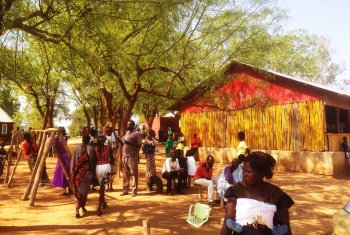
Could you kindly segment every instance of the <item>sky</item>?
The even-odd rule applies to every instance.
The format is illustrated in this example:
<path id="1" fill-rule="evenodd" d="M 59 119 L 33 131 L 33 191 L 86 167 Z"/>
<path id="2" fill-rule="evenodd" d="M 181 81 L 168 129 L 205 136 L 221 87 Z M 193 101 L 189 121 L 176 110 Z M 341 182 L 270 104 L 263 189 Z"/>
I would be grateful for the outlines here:
<path id="1" fill-rule="evenodd" d="M 350 80 L 350 0 L 278 0 L 278 5 L 288 11 L 287 15 L 291 18 L 287 22 L 283 24 L 288 30 L 297 29 L 305 29 L 310 33 L 326 37 L 330 42 L 329 46 L 333 52 L 332 57 L 335 63 L 344 63 L 346 70 L 342 74 L 337 77 L 340 79 L 345 79 Z"/>

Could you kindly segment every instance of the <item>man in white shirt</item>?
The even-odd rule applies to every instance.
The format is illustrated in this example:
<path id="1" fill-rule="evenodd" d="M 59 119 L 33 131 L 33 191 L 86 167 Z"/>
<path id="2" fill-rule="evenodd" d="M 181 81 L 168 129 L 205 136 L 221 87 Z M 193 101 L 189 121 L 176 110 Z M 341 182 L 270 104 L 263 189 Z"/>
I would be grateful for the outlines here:
<path id="1" fill-rule="evenodd" d="M 241 182 L 243 178 L 243 172 L 242 168 L 240 164 L 244 161 L 245 156 L 242 154 L 236 158 L 232 160 L 231 165 L 225 167 L 222 171 L 218 180 L 217 185 L 217 192 L 220 197 L 224 197 L 223 196 L 225 192 L 228 188 L 236 183 Z"/>
<path id="2" fill-rule="evenodd" d="M 172 182 L 174 179 L 178 179 L 179 182 L 179 172 L 181 171 L 180 168 L 179 162 L 175 155 L 174 154 L 174 148 L 170 148 L 168 153 L 171 157 L 166 159 L 166 160 L 163 166 L 162 173 L 162 177 L 167 180 L 167 186 L 166 193 L 170 194 L 171 192 L 172 186 Z M 176 190 L 179 191 L 179 187 L 177 187 Z M 176 184 L 179 185 L 179 184 L 180 183 Z"/>

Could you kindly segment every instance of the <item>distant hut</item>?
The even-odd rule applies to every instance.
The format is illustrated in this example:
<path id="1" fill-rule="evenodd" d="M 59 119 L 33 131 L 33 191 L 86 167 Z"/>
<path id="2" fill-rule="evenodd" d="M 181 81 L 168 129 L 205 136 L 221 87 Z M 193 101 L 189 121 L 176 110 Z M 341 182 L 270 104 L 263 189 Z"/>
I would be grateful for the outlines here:
<path id="1" fill-rule="evenodd" d="M 210 153 L 215 153 L 219 161 L 228 162 L 236 155 L 234 149 L 238 143 L 237 134 L 240 130 L 245 132 L 248 145 L 252 150 L 278 151 L 275 157 L 287 156 L 283 163 L 289 164 L 289 168 L 297 163 L 300 157 L 306 157 L 301 151 L 311 152 L 340 151 L 341 136 L 350 136 L 350 95 L 332 88 L 279 73 L 265 70 L 246 64 L 234 62 L 227 68 L 225 82 L 217 87 L 213 95 L 214 99 L 206 100 L 204 94 L 207 89 L 206 85 L 200 85 L 184 97 L 182 102 L 177 102 L 168 109 L 180 111 L 180 128 L 188 141 L 193 133 L 197 133 L 202 140 L 201 158 Z M 342 164 L 340 159 L 335 160 L 330 155 L 331 159 L 323 163 L 332 165 Z M 316 158 L 311 167 L 315 167 L 318 160 Z M 213 104 L 221 109 L 210 108 Z M 332 168 L 326 171 L 336 170 Z"/>
<path id="2" fill-rule="evenodd" d="M 7 142 L 7 145 L 10 141 L 13 128 L 14 122 L 10 116 L 1 108 L 0 109 L 0 123 L 1 133 L 0 133 L 3 138 L 6 144 Z"/>

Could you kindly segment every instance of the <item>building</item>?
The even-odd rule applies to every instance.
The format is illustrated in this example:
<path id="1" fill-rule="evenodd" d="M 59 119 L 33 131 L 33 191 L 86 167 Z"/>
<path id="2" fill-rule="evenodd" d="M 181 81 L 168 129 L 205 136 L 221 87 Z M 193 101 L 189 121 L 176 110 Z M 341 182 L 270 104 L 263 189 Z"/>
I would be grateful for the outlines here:
<path id="1" fill-rule="evenodd" d="M 201 157 L 205 157 L 209 153 L 214 155 L 219 161 L 229 162 L 235 154 L 235 148 L 238 144 L 237 133 L 243 130 L 246 134 L 246 141 L 251 149 L 269 151 L 277 159 L 280 166 L 293 170 L 330 174 L 334 176 L 334 170 L 343 172 L 342 165 L 344 160 L 343 153 L 339 153 L 342 136 L 350 136 L 350 95 L 328 87 L 275 72 L 263 70 L 250 65 L 234 62 L 226 70 L 224 82 L 220 84 L 209 98 L 205 94 L 208 89 L 208 85 L 202 84 L 185 96 L 182 102 L 178 102 L 171 106 L 170 110 L 178 110 L 180 114 L 180 128 L 188 141 L 192 133 L 197 133 L 202 140 Z M 334 167 L 326 167 L 327 163 Z"/>
<path id="2" fill-rule="evenodd" d="M 0 121 L 1 135 L 4 139 L 5 143 L 9 143 L 11 139 L 11 136 L 13 128 L 14 122 L 10 116 L 1 108 L 0 109 Z"/>
<path id="3" fill-rule="evenodd" d="M 179 133 L 179 119 L 177 116 L 167 114 L 169 115 L 161 116 L 162 117 L 156 116 L 153 121 L 152 127 L 151 129 L 155 131 L 155 139 L 156 139 L 160 142 L 166 142 L 166 141 L 168 137 L 168 128 L 169 126 L 174 133 Z M 150 128 L 147 125 L 147 123 L 142 124 L 148 127 L 146 128 Z"/>

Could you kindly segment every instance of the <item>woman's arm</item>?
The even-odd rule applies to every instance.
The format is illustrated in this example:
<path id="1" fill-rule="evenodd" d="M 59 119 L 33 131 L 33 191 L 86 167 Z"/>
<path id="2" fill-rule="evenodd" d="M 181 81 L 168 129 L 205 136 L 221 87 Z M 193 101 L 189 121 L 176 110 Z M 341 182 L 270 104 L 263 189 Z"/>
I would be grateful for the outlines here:
<path id="1" fill-rule="evenodd" d="M 290 226 L 290 221 L 289 210 L 286 208 L 279 208 L 277 211 L 279 214 L 281 221 L 281 225 L 287 225 L 288 227 L 288 232 L 285 234 L 289 235 L 292 235 L 291 227 Z"/>
<path id="2" fill-rule="evenodd" d="M 226 206 L 224 222 L 222 226 L 221 232 L 220 235 L 230 235 L 232 234 L 232 230 L 227 227 L 226 224 L 226 220 L 229 219 L 235 219 L 235 215 L 236 211 L 235 212 L 236 204 L 236 200 L 234 199 L 228 199 L 227 205 Z"/>

